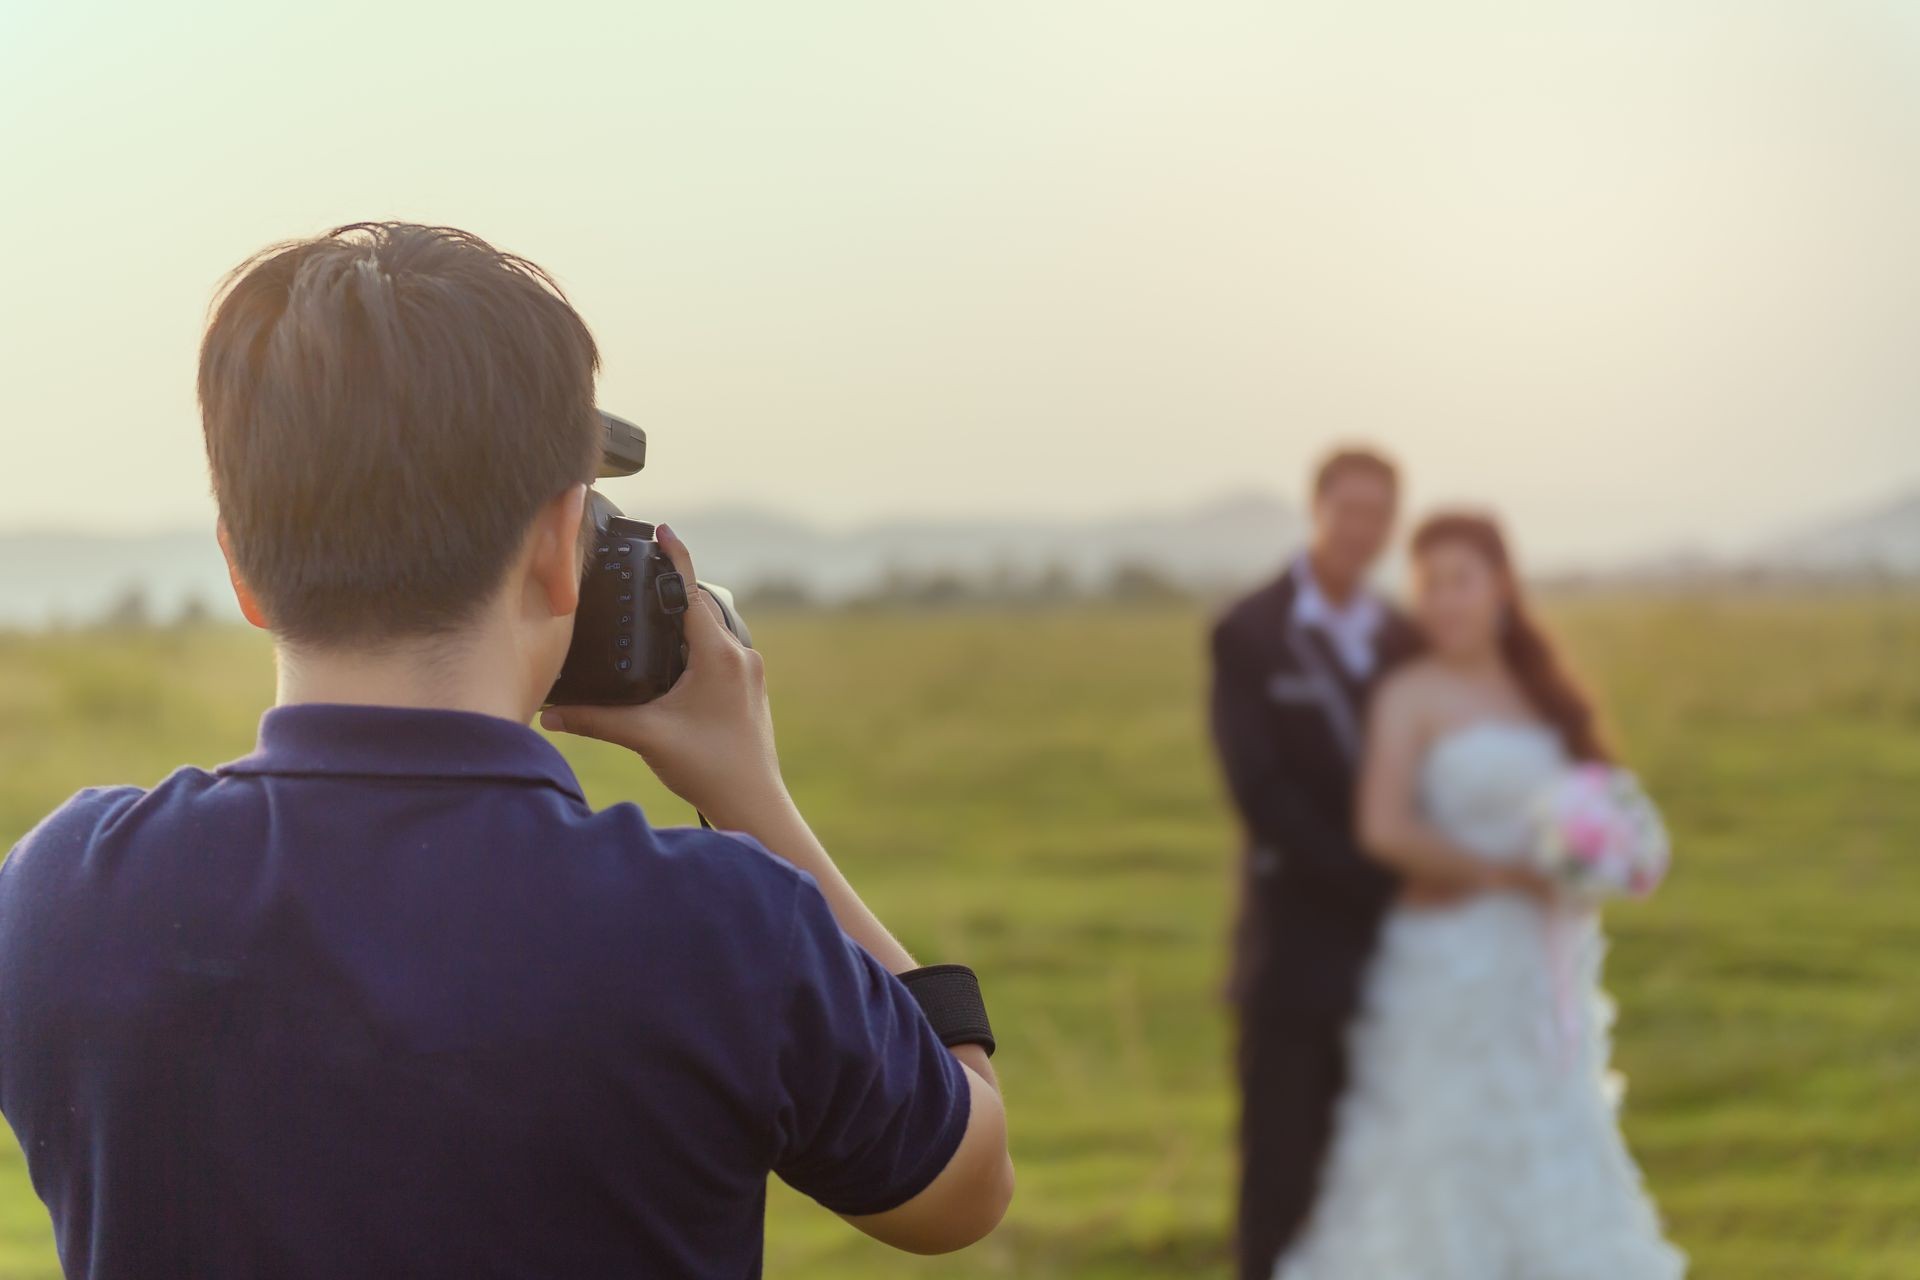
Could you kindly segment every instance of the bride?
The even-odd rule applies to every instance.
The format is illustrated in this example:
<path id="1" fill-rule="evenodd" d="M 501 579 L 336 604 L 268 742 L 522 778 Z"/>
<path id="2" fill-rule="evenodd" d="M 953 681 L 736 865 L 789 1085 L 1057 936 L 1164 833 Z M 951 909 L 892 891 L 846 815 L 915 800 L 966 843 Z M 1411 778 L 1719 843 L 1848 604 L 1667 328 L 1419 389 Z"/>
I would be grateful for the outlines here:
<path id="1" fill-rule="evenodd" d="M 1607 1069 L 1610 1005 L 1598 987 L 1604 941 L 1595 915 L 1554 902 L 1551 884 L 1524 864 L 1533 796 L 1572 762 L 1609 759 L 1590 704 L 1528 613 L 1499 528 L 1479 515 L 1445 515 L 1424 523 L 1413 540 L 1416 608 L 1430 644 L 1427 656 L 1395 672 L 1376 697 L 1360 794 L 1360 831 L 1368 850 L 1403 874 L 1407 889 L 1385 923 L 1351 1034 L 1352 1072 L 1314 1213 L 1275 1271 L 1276 1280 L 1661 1280 L 1684 1274 L 1684 1256 L 1667 1243 L 1615 1122 L 1620 1083 Z M 1548 944 L 1548 913 L 1558 918 L 1571 983 L 1556 984 Z M 1555 1008 L 1573 1003 L 1572 1026 Z"/>

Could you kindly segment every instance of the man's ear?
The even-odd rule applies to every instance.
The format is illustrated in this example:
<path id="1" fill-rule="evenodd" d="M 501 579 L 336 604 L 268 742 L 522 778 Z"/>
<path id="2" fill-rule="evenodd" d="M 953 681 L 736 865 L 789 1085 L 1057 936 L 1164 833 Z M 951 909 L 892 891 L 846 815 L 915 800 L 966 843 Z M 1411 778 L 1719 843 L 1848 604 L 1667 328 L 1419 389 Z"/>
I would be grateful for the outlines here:
<path id="1" fill-rule="evenodd" d="M 578 609 L 582 564 L 582 529 L 588 490 L 586 484 L 575 484 L 539 508 L 529 534 L 529 582 L 553 617 L 569 615 Z"/>
<path id="2" fill-rule="evenodd" d="M 237 564 L 228 530 L 222 521 L 217 526 L 217 539 L 227 566 L 232 591 L 244 617 L 251 625 L 264 630 L 269 628 L 269 622 L 254 593 L 245 581 Z"/>

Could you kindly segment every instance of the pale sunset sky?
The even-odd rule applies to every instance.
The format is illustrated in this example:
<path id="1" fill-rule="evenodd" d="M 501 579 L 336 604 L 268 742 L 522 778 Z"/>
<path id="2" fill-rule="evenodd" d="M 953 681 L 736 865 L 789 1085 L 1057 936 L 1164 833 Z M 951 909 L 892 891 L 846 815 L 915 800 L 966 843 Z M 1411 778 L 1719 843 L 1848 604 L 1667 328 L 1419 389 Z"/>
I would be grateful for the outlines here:
<path id="1" fill-rule="evenodd" d="M 887 516 L 1091 515 L 1172 507 L 1249 489 L 1293 496 L 1310 457 L 1333 438 L 1370 437 L 1404 458 L 1417 503 L 1469 499 L 1499 506 L 1537 560 L 1625 555 L 1675 542 L 1727 545 L 1920 486 L 1920 4 L 1891 0 L 1503 3 L 810 0 L 486 4 L 0 1 L 0 528 L 162 530 L 211 521 L 191 380 L 207 299 L 225 269 L 264 243 L 367 217 L 452 222 L 545 264 L 564 282 L 603 344 L 602 402 L 649 427 L 653 464 L 614 493 L 643 514 L 748 502 L 841 525 Z"/>

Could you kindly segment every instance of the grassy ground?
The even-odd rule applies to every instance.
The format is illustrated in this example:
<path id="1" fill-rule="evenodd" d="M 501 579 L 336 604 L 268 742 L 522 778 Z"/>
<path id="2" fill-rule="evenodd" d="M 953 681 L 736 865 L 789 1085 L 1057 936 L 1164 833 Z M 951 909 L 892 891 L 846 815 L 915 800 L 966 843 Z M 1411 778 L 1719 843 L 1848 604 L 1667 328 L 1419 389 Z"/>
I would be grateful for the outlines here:
<path id="1" fill-rule="evenodd" d="M 967 959 L 983 971 L 994 1007 L 1021 1171 L 1020 1199 L 1005 1228 L 979 1251 L 924 1263 L 882 1251 L 792 1195 L 776 1195 L 768 1241 L 770 1276 L 1224 1276 L 1231 1103 L 1224 1068 L 1225 1025 L 1215 1000 L 1230 835 L 1199 733 L 1200 619 L 1188 613 L 1086 613 L 1041 617 L 803 617 L 759 619 L 792 785 L 819 829 L 881 912 L 923 957 Z M 1920 817 L 1920 600 L 1565 600 L 1555 609 L 1677 829 L 1680 868 L 1657 901 L 1617 911 L 1610 983 L 1623 1004 L 1619 1056 L 1632 1081 L 1626 1125 L 1676 1235 L 1705 1277 L 1866 1280 L 1920 1273 Z M 265 648 L 242 632 L 0 639 L 0 848 L 80 784 L 151 780 L 183 760 L 207 765 L 244 752 L 271 681 Z M 12 1142 L 0 1138 L 0 1278 L 55 1275 L 48 1228 Z M 663 823 L 688 817 L 612 750 L 567 746 L 596 803 L 636 796 Z"/>

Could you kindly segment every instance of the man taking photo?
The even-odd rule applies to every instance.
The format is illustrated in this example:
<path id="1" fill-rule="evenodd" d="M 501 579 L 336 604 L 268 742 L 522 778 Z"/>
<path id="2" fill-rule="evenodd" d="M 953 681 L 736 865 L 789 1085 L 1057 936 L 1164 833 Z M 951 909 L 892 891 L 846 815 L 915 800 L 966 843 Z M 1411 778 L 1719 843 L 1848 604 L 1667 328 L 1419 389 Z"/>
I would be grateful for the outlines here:
<path id="1" fill-rule="evenodd" d="M 943 1035 L 899 977 L 915 965 L 838 872 L 783 786 L 759 657 L 734 639 L 703 592 L 688 602 L 685 675 L 649 705 L 548 710 L 546 726 L 626 746 L 722 830 L 656 830 L 631 803 L 593 812 L 561 754 L 528 726 L 566 657 L 581 592 L 585 487 L 600 463 L 596 347 L 584 324 L 540 269 L 450 228 L 365 223 L 265 252 L 238 270 L 216 308 L 201 353 L 199 389 L 221 532 L 242 612 L 274 635 L 279 687 L 254 753 L 211 771 L 184 766 L 153 787 L 84 790 L 27 835 L 0 869 L 0 1101 L 53 1218 L 63 1267 L 73 1277 L 750 1277 L 760 1275 L 766 1178 L 771 1171 L 882 1242 L 921 1253 L 959 1249 L 993 1230 L 1012 1196 L 1005 1123 L 984 1035 Z M 688 548 L 663 528 L 659 539 L 687 584 L 695 580 Z"/>

